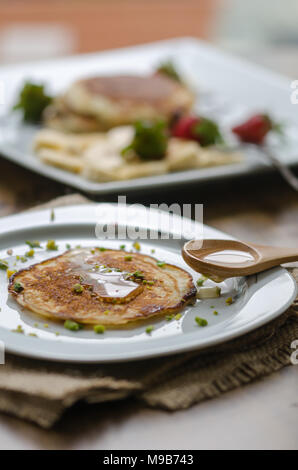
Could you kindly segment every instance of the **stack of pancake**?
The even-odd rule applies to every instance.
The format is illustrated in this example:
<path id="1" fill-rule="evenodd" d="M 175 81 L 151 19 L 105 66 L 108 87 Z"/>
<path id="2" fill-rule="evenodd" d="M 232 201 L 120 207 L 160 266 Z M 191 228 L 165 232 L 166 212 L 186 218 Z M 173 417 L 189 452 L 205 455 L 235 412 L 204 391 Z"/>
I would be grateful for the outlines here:
<path id="1" fill-rule="evenodd" d="M 183 84 L 161 74 L 155 74 L 147 76 L 125 75 L 103 76 L 88 78 L 74 82 L 68 89 L 63 96 L 57 98 L 51 106 L 47 108 L 45 115 L 45 121 L 48 126 L 59 130 L 73 132 L 82 132 L 105 131 L 113 127 L 126 124 L 131 124 L 138 120 L 153 119 L 163 119 L 168 120 L 176 112 L 186 112 L 190 110 L 194 101 L 193 93 Z"/>
<path id="2" fill-rule="evenodd" d="M 123 158 L 121 151 L 131 143 L 134 135 L 133 124 L 137 121 L 147 120 L 152 121 L 163 120 L 169 124 L 175 115 L 189 113 L 194 103 L 194 95 L 186 84 L 159 73 L 145 76 L 123 75 L 92 77 L 73 82 L 63 95 L 56 97 L 52 104 L 44 110 L 44 123 L 46 127 L 37 133 L 34 143 L 35 152 L 43 162 L 72 172 L 81 174 L 88 179 L 99 182 L 122 180 L 161 174 L 171 172 L 231 163 L 239 160 L 239 155 L 221 152 L 214 147 L 206 149 L 201 147 L 196 141 L 169 137 L 166 153 L 162 159 L 145 161 L 139 158 L 128 161 Z"/>

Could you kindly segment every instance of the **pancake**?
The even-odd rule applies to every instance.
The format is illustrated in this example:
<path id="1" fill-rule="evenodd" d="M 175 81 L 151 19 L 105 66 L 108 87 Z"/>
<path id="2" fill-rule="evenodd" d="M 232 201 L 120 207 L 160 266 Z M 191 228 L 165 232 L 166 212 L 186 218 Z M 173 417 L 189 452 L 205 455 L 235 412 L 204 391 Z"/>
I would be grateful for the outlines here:
<path id="1" fill-rule="evenodd" d="M 114 126 L 133 123 L 138 120 L 149 119 L 169 119 L 175 112 L 188 112 L 194 103 L 194 95 L 186 86 L 160 74 L 145 76 L 121 75 L 92 77 L 74 82 L 66 91 L 63 97 L 59 98 L 48 110 L 45 115 L 46 124 L 59 130 L 82 132 L 94 130 L 107 130 Z"/>
<path id="2" fill-rule="evenodd" d="M 93 132 L 100 131 L 104 130 L 100 124 L 95 117 L 81 114 L 77 113 L 73 111 L 68 107 L 66 105 L 64 101 L 61 97 L 57 97 L 50 105 L 46 107 L 43 113 L 43 122 L 50 128 L 59 131 L 73 133 L 88 133 Z"/>
<path id="3" fill-rule="evenodd" d="M 81 323 L 117 326 L 138 320 L 144 320 L 159 315 L 174 314 L 182 310 L 186 304 L 195 301 L 196 290 L 191 275 L 182 269 L 173 265 L 167 264 L 158 266 L 157 260 L 150 256 L 137 253 L 127 253 L 121 250 L 81 248 L 67 251 L 63 254 L 19 271 L 10 278 L 8 290 L 20 305 L 42 316 L 58 320 L 70 319 Z M 16 282 L 21 285 L 17 293 L 15 288 Z"/>

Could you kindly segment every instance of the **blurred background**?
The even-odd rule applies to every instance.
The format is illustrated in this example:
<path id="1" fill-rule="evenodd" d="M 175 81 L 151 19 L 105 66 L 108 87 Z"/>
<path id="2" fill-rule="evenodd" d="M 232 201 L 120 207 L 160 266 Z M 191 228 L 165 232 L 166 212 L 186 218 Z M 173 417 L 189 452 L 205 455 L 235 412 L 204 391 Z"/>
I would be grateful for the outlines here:
<path id="1" fill-rule="evenodd" d="M 31 0 L 0 0 L 0 63 L 7 63 L 36 60 L 78 53 L 82 53 L 127 46 L 140 43 L 181 36 L 193 36 L 204 39 L 219 46 L 294 77 L 298 75 L 298 0 L 290 0 L 136 0 L 53 0 L 49 1 Z"/>

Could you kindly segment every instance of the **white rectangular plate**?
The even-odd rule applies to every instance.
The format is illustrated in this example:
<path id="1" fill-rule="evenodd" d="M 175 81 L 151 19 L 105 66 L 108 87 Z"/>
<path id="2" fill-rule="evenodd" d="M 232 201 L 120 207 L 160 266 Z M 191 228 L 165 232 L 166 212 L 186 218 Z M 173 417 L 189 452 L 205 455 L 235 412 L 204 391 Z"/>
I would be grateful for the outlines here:
<path id="1" fill-rule="evenodd" d="M 283 312 L 292 302 L 296 295 L 296 283 L 284 268 L 277 268 L 254 276 L 227 280 L 221 284 L 222 296 L 218 298 L 199 301 L 193 306 L 186 306 L 179 320 L 152 319 L 149 324 L 154 325 L 154 329 L 150 335 L 145 332 L 147 324 L 141 323 L 136 327 L 108 330 L 103 335 L 95 334 L 92 328 L 86 327 L 76 333 L 65 329 L 61 323 L 50 321 L 19 307 L 17 303 L 8 295 L 6 273 L 0 270 L 0 338 L 5 344 L 6 351 L 20 355 L 56 361 L 73 362 L 115 362 L 142 359 L 203 348 L 240 336 L 268 322 Z M 86 246 L 104 246 L 118 249 L 123 240 L 98 240 L 95 236 L 95 226 L 100 209 L 101 213 L 100 220 L 101 224 L 108 223 L 115 204 L 89 204 L 56 209 L 54 222 L 50 222 L 50 209 L 7 217 L 0 220 L 0 259 L 6 259 L 13 269 L 14 256 L 24 254 L 28 249 L 25 240 L 39 240 L 44 248 L 48 239 L 55 239 L 60 251 L 51 252 L 37 248 L 34 258 L 24 264 L 18 260 L 16 270 L 66 251 L 66 244 Z M 155 249 L 154 257 L 182 267 L 193 275 L 195 281 L 200 275 L 190 269 L 182 259 L 181 252 L 184 240 L 171 239 L 147 240 L 141 241 L 141 253 L 151 254 L 151 248 Z M 132 207 L 128 209 L 128 220 L 134 220 L 134 226 L 146 228 L 145 209 Z M 230 238 L 225 234 L 205 226 L 196 223 L 195 233 L 206 238 Z M 209 324 L 200 328 L 195 321 L 196 316 L 206 319 Z M 25 333 L 12 332 L 19 324 Z M 230 296 L 234 297 L 232 305 L 227 305 L 225 301 Z M 130 249 L 133 242 L 126 240 L 126 249 Z M 7 249 L 13 248 L 13 256 L 7 256 Z M 163 223 L 164 212 L 158 218 Z M 215 309 L 219 315 L 213 314 Z M 33 332 L 37 337 L 30 336 Z"/>
<path id="2" fill-rule="evenodd" d="M 218 120 L 225 130 L 251 112 L 266 111 L 277 120 L 285 123 L 285 143 L 271 142 L 275 147 L 276 156 L 289 165 L 298 163 L 297 107 L 290 102 L 291 80 L 252 64 L 219 51 L 203 42 L 193 38 L 182 38 L 106 52 L 82 55 L 35 63 L 4 66 L 0 67 L 0 79 L 4 86 L 4 105 L 0 107 L 1 124 L 0 131 L 0 152 L 7 158 L 38 173 L 86 192 L 97 194 L 146 189 L 233 176 L 271 169 L 260 153 L 246 152 L 244 161 L 240 163 L 197 170 L 192 170 L 119 182 L 96 183 L 87 180 L 80 176 L 41 163 L 32 152 L 32 139 L 37 127 L 18 124 L 6 116 L 16 99 L 18 92 L 25 79 L 42 81 L 47 84 L 50 92 L 55 94 L 64 90 L 74 79 L 94 74 L 123 73 L 144 73 L 149 72 L 162 61 L 169 59 L 173 60 L 183 75 L 198 93 L 197 107 L 200 112 Z"/>

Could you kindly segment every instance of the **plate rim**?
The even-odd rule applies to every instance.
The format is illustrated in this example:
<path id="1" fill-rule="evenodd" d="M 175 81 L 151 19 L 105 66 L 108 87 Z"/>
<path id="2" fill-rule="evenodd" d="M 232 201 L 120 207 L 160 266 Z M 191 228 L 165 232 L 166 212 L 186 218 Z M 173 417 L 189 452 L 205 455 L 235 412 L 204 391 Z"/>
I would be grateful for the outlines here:
<path id="1" fill-rule="evenodd" d="M 297 294 L 297 284 L 289 272 L 284 267 L 273 268 L 281 275 L 286 276 L 293 289 L 292 294 L 283 304 L 281 307 L 266 315 L 247 324 L 243 327 L 230 332 L 228 331 L 221 335 L 217 335 L 213 338 L 199 338 L 198 335 L 194 341 L 189 341 L 179 345 L 170 346 L 166 344 L 158 346 L 158 350 L 156 350 L 154 342 L 163 343 L 164 339 L 160 338 L 153 339 L 151 348 L 141 351 L 132 349 L 130 353 L 126 353 L 124 358 L 119 352 L 113 354 L 109 354 L 109 357 L 100 357 L 88 354 L 79 358 L 73 358 L 71 353 L 65 353 L 49 352 L 46 347 L 44 352 L 35 347 L 41 343 L 36 343 L 36 339 L 28 336 L 18 335 L 0 326 L 0 333 L 1 339 L 4 343 L 8 340 L 12 339 L 13 345 L 6 346 L 6 351 L 17 355 L 56 362 L 75 363 L 106 363 L 125 362 L 148 359 L 155 357 L 173 355 L 189 351 L 205 349 L 205 348 L 229 341 L 234 338 L 243 336 L 250 331 L 252 331 L 276 318 L 282 313 L 291 305 Z M 65 216 L 68 222 L 75 222 L 79 225 L 89 222 L 94 223 L 94 217 L 97 206 L 103 204 L 117 206 L 117 203 L 91 203 L 87 204 L 80 204 L 54 208 L 56 216 L 55 221 L 49 221 L 50 208 L 16 214 L 0 219 L 0 237 L 8 232 L 6 223 L 10 223 L 10 227 L 20 228 L 19 222 L 23 219 L 25 223 L 21 230 L 28 228 L 44 227 L 50 223 L 52 227 L 65 225 Z M 204 225 L 211 232 L 218 236 L 226 238 L 234 238 L 224 233 L 211 227 Z M 44 345 L 49 346 L 49 350 L 53 349 L 53 340 L 40 339 L 43 345 L 40 349 L 44 349 Z M 95 343 L 88 345 L 87 349 L 92 348 Z M 36 216 L 32 222 L 32 215 Z M 79 221 L 77 215 L 80 214 Z M 87 345 L 82 344 L 82 348 Z"/>

